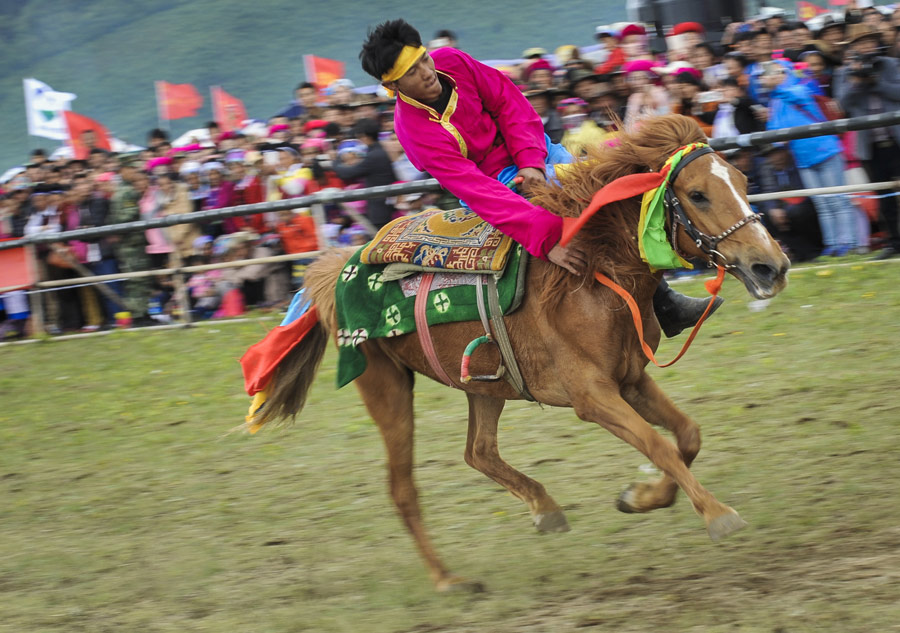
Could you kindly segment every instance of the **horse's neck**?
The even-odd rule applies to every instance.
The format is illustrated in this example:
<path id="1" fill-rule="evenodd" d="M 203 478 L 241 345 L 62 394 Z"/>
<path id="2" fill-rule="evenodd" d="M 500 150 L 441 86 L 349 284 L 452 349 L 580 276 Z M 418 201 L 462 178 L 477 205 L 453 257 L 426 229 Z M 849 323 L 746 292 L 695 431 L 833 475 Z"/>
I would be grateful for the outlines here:
<path id="1" fill-rule="evenodd" d="M 648 310 L 652 310 L 652 302 L 653 296 L 663 276 L 662 270 L 652 274 L 647 268 L 647 274 L 627 275 L 624 279 L 620 279 L 624 288 L 637 304 L 642 314 Z M 589 309 L 594 310 L 599 309 L 595 302 L 606 306 L 610 300 L 608 293 L 602 293 L 602 285 L 592 273 L 586 275 L 581 287 L 587 290 L 585 294 L 589 294 L 594 297 L 588 302 L 592 304 Z M 545 267 L 556 267 L 557 265 L 549 261 L 533 258 L 529 264 L 529 274 L 533 274 L 538 278 L 543 278 L 542 271 Z M 577 300 L 581 302 L 581 296 Z"/>

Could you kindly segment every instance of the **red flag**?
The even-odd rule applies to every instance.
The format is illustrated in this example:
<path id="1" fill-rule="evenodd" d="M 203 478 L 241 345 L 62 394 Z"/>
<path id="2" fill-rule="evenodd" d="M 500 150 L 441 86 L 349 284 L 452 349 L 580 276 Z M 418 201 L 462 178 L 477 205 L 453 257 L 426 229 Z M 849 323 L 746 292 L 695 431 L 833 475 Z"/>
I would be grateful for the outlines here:
<path id="1" fill-rule="evenodd" d="M 344 77 L 345 73 L 345 66 L 343 62 L 315 56 L 313 55 L 304 55 L 304 67 L 307 80 L 315 85 L 317 89 L 321 92 L 334 81 Z"/>
<path id="2" fill-rule="evenodd" d="M 797 3 L 797 10 L 796 12 L 799 19 L 803 21 L 809 20 L 821 14 L 829 12 L 828 9 L 804 0 L 799 0 Z"/>
<path id="3" fill-rule="evenodd" d="M 169 120 L 195 116 L 203 104 L 203 98 L 192 84 L 173 84 L 163 81 L 156 81 L 157 98 L 160 118 L 164 120 Z"/>
<path id="4" fill-rule="evenodd" d="M 69 143 L 76 159 L 83 160 L 87 159 L 90 151 L 93 147 L 111 151 L 109 133 L 102 124 L 86 116 L 70 111 L 63 111 L 69 135 Z M 93 132 L 93 139 L 90 138 L 89 132 Z"/>
<path id="5" fill-rule="evenodd" d="M 243 102 L 239 99 L 229 94 L 220 87 L 211 87 L 214 119 L 220 126 L 223 132 L 226 132 L 241 128 L 244 120 L 248 118 Z"/>

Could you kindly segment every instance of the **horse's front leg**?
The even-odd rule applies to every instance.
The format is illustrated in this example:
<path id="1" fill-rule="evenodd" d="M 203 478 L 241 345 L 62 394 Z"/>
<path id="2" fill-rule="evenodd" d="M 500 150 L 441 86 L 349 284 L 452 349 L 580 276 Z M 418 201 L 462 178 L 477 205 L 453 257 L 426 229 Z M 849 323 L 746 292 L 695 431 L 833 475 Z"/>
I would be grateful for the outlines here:
<path id="1" fill-rule="evenodd" d="M 656 467 L 674 480 L 690 499 L 696 512 L 704 519 L 710 536 L 715 542 L 746 524 L 733 509 L 721 503 L 697 481 L 686 465 L 681 452 L 670 442 L 658 434 L 620 395 L 618 384 L 611 382 L 595 382 L 594 387 L 571 394 L 573 407 L 579 418 L 597 423 L 647 456 Z M 581 384 L 584 384 L 584 376 L 580 376 Z"/>
<path id="2" fill-rule="evenodd" d="M 699 451 L 701 443 L 699 426 L 690 418 L 679 410 L 646 372 L 642 372 L 638 381 L 634 384 L 622 388 L 621 393 L 624 400 L 645 420 L 651 424 L 664 428 L 673 433 L 679 451 L 686 466 L 689 467 Z M 661 478 L 653 482 L 634 483 L 620 495 L 617 504 L 619 510 L 630 513 L 640 513 L 672 505 L 676 498 L 678 485 L 670 475 L 664 473 Z"/>

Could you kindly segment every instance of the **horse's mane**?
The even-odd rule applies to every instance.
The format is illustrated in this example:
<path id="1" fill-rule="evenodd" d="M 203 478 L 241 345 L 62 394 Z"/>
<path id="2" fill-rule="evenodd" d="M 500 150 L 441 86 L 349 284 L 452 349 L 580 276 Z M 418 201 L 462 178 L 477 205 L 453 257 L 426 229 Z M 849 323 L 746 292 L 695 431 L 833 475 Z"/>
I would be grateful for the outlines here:
<path id="1" fill-rule="evenodd" d="M 560 183 L 540 187 L 531 199 L 533 203 L 563 217 L 576 217 L 601 187 L 625 175 L 649 171 L 658 171 L 677 149 L 689 143 L 706 141 L 706 137 L 694 120 L 680 115 L 668 115 L 644 120 L 637 131 L 620 133 L 615 144 L 588 148 L 588 156 L 568 166 L 560 176 Z M 588 221 L 572 242 L 587 254 L 588 272 L 583 276 L 571 274 L 559 266 L 546 267 L 541 284 L 541 302 L 551 308 L 556 307 L 565 295 L 592 281 L 594 271 L 602 271 L 627 289 L 633 290 L 640 276 L 650 276 L 649 268 L 640 258 L 637 240 L 637 228 L 640 211 L 639 197 L 605 206 Z"/>

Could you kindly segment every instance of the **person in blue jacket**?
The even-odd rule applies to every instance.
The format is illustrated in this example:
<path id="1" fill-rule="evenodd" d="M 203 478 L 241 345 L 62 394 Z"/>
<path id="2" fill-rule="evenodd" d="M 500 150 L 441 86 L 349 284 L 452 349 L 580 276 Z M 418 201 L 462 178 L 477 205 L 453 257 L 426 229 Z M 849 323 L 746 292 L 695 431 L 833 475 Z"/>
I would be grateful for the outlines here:
<path id="1" fill-rule="evenodd" d="M 787 72 L 784 66 L 775 62 L 764 62 L 759 80 L 769 92 L 769 115 L 767 126 L 769 130 L 805 125 L 826 120 L 808 87 L 799 83 L 791 73 Z M 834 135 L 791 140 L 789 146 L 804 186 L 810 188 L 842 186 L 846 184 L 844 175 L 845 165 L 840 140 Z M 825 247 L 824 256 L 843 256 L 855 250 L 858 245 L 856 222 L 857 210 L 846 194 L 836 195 L 813 196 Z"/>

